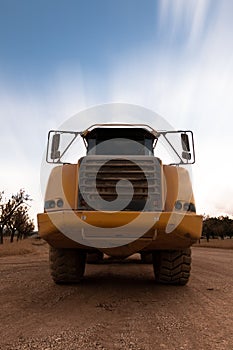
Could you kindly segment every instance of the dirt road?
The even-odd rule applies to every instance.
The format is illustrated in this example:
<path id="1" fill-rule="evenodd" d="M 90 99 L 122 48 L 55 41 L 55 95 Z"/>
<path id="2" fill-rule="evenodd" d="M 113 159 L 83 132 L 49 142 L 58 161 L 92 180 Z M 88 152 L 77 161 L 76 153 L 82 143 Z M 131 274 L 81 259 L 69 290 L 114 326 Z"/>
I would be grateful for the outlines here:
<path id="1" fill-rule="evenodd" d="M 155 284 L 151 265 L 142 265 L 139 260 L 132 259 L 120 264 L 105 263 L 101 265 L 87 265 L 85 279 L 80 285 L 64 286 L 56 286 L 50 278 L 46 252 L 37 255 L 30 254 L 25 256 L 0 258 L 1 283 L 0 288 L 1 311 L 0 316 L 0 349 L 8 350 L 27 349 L 56 349 L 61 350 L 72 349 L 129 349 L 133 350 L 146 349 L 189 349 L 210 350 L 233 349 L 233 250 L 228 250 L 201 248 L 193 248 L 193 261 L 191 278 L 189 284 L 184 287 L 164 286 Z"/>

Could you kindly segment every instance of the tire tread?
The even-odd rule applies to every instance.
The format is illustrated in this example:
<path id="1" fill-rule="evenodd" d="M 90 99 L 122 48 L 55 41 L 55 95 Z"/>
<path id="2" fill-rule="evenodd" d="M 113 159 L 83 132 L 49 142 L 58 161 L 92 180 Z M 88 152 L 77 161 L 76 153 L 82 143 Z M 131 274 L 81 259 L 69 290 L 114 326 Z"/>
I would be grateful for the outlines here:
<path id="1" fill-rule="evenodd" d="M 50 246 L 49 256 L 50 264 L 51 275 L 53 279 L 56 284 L 77 283 L 82 279 L 85 270 L 86 254 L 84 251 L 75 249 L 69 249 L 55 248 Z"/>
<path id="2" fill-rule="evenodd" d="M 191 250 L 189 247 L 188 249 L 182 250 L 157 251 L 153 253 L 153 263 L 155 278 L 156 282 L 166 284 L 183 285 L 187 284 L 190 276 L 191 264 Z"/>

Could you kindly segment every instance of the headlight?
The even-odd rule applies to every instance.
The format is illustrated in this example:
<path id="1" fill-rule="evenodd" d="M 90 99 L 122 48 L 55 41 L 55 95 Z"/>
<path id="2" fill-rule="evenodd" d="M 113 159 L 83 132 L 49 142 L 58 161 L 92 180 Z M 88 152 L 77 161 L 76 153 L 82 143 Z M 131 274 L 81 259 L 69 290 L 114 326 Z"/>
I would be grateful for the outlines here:
<path id="1" fill-rule="evenodd" d="M 57 207 L 58 208 L 62 208 L 64 204 L 64 203 L 63 199 L 60 198 L 56 200 L 49 200 L 45 201 L 44 208 L 46 210 L 53 209 Z"/>
<path id="2" fill-rule="evenodd" d="M 58 199 L 57 202 L 57 207 L 61 208 L 62 206 L 63 208 L 64 203 L 62 199 Z"/>
<path id="3" fill-rule="evenodd" d="M 53 200 L 47 200 L 49 201 L 45 201 L 44 209 L 47 210 L 45 209 L 50 209 L 55 208 L 55 201 Z"/>
<path id="4" fill-rule="evenodd" d="M 189 211 L 190 205 L 190 203 L 184 203 L 183 208 L 185 211 Z"/>
<path id="5" fill-rule="evenodd" d="M 177 210 L 181 210 L 182 209 L 182 205 L 181 201 L 176 201 L 175 204 L 175 209 Z"/>
<path id="6" fill-rule="evenodd" d="M 194 212 L 195 214 L 196 210 L 195 204 L 187 202 L 183 202 L 179 200 L 177 201 L 176 201 L 174 206 L 176 210 L 182 210 L 188 212 Z"/>

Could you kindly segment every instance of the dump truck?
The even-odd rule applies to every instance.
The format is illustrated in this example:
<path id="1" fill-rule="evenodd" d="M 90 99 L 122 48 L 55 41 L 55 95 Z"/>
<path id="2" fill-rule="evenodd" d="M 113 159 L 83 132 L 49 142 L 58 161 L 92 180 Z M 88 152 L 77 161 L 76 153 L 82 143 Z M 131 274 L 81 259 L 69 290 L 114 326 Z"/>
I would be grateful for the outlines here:
<path id="1" fill-rule="evenodd" d="M 39 234 L 49 244 L 50 250 L 49 257 L 52 277 L 55 283 L 76 283 L 83 279 L 86 261 L 99 261 L 104 258 L 124 259 L 139 252 L 142 262 L 151 260 L 156 283 L 184 285 L 189 281 L 191 266 L 191 246 L 200 238 L 202 230 L 202 216 L 197 214 L 188 165 L 195 162 L 193 134 L 191 130 L 156 130 L 148 125 L 140 124 L 96 124 L 83 131 L 71 131 L 53 130 L 49 132 L 46 157 L 46 162 L 53 165 L 48 179 L 44 203 L 44 212 L 38 215 Z M 85 146 L 85 154 L 79 155 L 79 149 L 74 147 L 77 139 L 81 139 Z M 73 147 L 73 161 L 67 161 L 66 156 Z"/>

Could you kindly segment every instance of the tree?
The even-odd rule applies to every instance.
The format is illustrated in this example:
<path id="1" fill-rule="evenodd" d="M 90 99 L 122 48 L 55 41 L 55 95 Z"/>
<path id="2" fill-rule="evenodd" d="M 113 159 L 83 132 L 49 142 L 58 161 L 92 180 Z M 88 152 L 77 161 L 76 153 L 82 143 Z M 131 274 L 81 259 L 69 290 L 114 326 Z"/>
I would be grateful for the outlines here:
<path id="1" fill-rule="evenodd" d="M 15 213 L 14 217 L 13 215 L 14 225 L 15 231 L 17 231 L 17 240 L 27 237 L 34 229 L 34 225 L 33 221 L 29 218 L 28 211 L 28 207 L 24 206 L 20 207 L 19 207 Z"/>
<path id="2" fill-rule="evenodd" d="M 211 235 L 213 239 L 216 234 L 215 228 L 216 222 L 216 218 L 213 218 L 208 216 L 204 218 L 203 225 L 203 235 L 206 236 L 207 240 L 208 242 Z"/>
<path id="3" fill-rule="evenodd" d="M 224 237 L 228 236 L 231 238 L 233 235 L 233 220 L 226 216 L 213 217 L 205 216 L 203 222 L 203 235 L 206 236 L 208 242 L 211 235 L 212 238 L 217 237 L 219 237 L 224 240 Z"/>
<path id="4" fill-rule="evenodd" d="M 8 222 L 6 226 L 10 233 L 10 242 L 13 242 L 16 232 L 17 234 L 17 241 L 22 238 L 24 238 L 28 236 L 33 231 L 35 227 L 33 222 L 34 221 L 29 218 L 28 211 L 28 207 L 26 206 L 19 206 L 14 213 L 11 218 Z"/>
<path id="5" fill-rule="evenodd" d="M 14 215 L 16 215 L 17 210 L 29 201 L 31 200 L 28 194 L 25 193 L 25 190 L 21 189 L 16 195 L 12 195 L 8 200 L 3 201 L 3 199 L 4 191 L 0 192 L 0 244 L 3 244 L 3 237 L 4 229 L 13 225 L 13 219 Z"/>
<path id="6" fill-rule="evenodd" d="M 231 239 L 233 235 L 233 220 L 231 219 L 227 216 L 223 217 L 221 217 L 224 225 L 225 232 L 225 236 L 229 236 Z"/>

